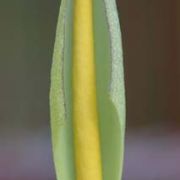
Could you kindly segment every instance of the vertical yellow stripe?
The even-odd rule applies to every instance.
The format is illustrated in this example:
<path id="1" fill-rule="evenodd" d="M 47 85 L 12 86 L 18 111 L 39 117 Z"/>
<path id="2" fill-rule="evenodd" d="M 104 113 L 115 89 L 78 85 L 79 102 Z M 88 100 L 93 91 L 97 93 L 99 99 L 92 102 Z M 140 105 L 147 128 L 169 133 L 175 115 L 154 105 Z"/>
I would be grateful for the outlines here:
<path id="1" fill-rule="evenodd" d="M 100 151 L 100 142 L 98 124 L 97 106 L 96 99 L 96 77 L 95 72 L 93 36 L 93 28 L 92 5 L 92 0 L 74 0 L 73 39 L 73 118 L 75 150 L 76 180 L 102 180 L 101 156 Z"/>

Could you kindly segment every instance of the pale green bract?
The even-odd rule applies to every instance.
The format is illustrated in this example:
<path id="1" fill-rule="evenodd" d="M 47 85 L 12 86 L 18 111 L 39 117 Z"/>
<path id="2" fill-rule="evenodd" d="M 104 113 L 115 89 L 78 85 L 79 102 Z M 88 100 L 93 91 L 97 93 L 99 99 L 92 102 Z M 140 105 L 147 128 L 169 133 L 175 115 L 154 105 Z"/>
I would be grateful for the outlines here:
<path id="1" fill-rule="evenodd" d="M 54 48 L 54 52 L 52 65 L 51 70 L 51 76 L 50 99 L 50 108 L 52 139 L 53 152 L 55 167 L 56 175 L 58 180 L 62 179 L 63 180 L 73 180 L 75 177 L 72 169 L 68 163 L 68 162 L 73 161 L 71 156 L 65 154 L 68 154 L 69 150 L 71 150 L 68 146 L 68 136 L 66 135 L 67 131 L 67 127 L 69 127 L 66 122 L 65 124 L 66 116 L 67 116 L 65 110 L 65 95 L 64 76 L 63 74 L 64 70 L 64 66 L 65 56 L 64 58 L 65 50 L 65 21 L 67 12 L 68 2 L 67 0 L 61 0 L 61 4 L 56 33 L 56 38 Z M 67 160 L 66 157 L 70 159 L 70 161 Z"/>
<path id="2" fill-rule="evenodd" d="M 122 177 L 124 146 L 125 120 L 125 103 L 124 80 L 122 49 L 120 28 L 115 0 L 93 0 L 94 30 L 95 53 L 97 81 L 97 96 L 100 127 L 103 173 L 103 180 L 120 180 Z M 62 0 L 61 3 L 60 13 L 58 21 L 51 73 L 50 103 L 51 119 L 51 127 L 52 135 L 53 153 L 57 180 L 76 180 L 74 164 L 74 156 L 72 117 L 72 110 L 71 77 L 72 73 L 71 71 L 72 49 L 72 31 L 73 15 L 72 17 L 73 0 Z"/>
<path id="3" fill-rule="evenodd" d="M 112 66 L 112 69 L 110 91 L 111 98 L 117 111 L 119 118 L 121 130 L 121 137 L 122 135 L 121 142 L 122 151 L 121 154 L 121 158 L 123 158 L 124 150 L 124 144 L 125 124 L 125 94 L 124 79 L 123 58 L 123 52 L 122 47 L 121 34 L 119 22 L 118 17 L 116 4 L 115 0 L 104 0 L 105 2 L 107 16 L 109 27 L 111 43 Z M 122 172 L 123 160 L 121 160 L 120 170 L 120 174 L 122 174 Z"/>

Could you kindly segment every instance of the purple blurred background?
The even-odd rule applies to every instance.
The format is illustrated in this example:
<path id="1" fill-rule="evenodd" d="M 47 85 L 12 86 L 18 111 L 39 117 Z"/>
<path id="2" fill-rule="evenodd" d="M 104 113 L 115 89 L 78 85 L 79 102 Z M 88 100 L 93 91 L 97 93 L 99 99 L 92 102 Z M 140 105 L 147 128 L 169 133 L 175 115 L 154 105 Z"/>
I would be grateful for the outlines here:
<path id="1" fill-rule="evenodd" d="M 176 0 L 138 0 L 134 1 L 130 0 L 119 0 L 118 5 L 123 39 L 126 83 L 127 107 L 127 118 L 125 164 L 123 180 L 180 180 L 180 123 L 179 119 L 180 99 L 180 66 L 179 62 L 180 56 L 179 52 L 180 34 L 180 1 Z M 0 130 L 0 179 L 5 180 L 55 180 L 54 169 L 52 159 L 49 120 L 49 107 L 48 103 L 50 66 L 51 66 L 53 46 L 59 6 L 58 0 L 2 0 L 0 3 L 0 20 L 1 24 L 0 33 Z"/>

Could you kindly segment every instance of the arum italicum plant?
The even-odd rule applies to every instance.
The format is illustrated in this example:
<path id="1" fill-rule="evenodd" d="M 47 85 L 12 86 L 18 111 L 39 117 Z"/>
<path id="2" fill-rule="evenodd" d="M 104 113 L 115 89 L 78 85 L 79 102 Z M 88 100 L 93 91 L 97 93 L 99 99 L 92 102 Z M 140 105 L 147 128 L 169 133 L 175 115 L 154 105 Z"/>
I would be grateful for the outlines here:
<path id="1" fill-rule="evenodd" d="M 124 143 L 125 123 L 125 103 L 124 82 L 121 37 L 115 0 L 62 0 L 58 22 L 54 52 L 51 77 L 50 103 L 51 113 L 52 138 L 54 159 L 57 178 L 59 180 L 120 180 L 122 175 Z"/>

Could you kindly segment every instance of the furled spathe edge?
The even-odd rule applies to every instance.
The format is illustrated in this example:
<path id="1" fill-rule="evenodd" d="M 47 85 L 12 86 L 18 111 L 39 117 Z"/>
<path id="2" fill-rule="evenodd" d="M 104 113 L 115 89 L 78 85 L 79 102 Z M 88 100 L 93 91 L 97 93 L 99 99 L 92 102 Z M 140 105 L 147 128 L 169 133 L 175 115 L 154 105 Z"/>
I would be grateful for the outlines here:
<path id="1" fill-rule="evenodd" d="M 116 1 L 114 0 L 104 0 L 106 12 L 107 19 L 109 28 L 111 52 L 111 56 L 112 60 L 111 65 L 111 69 L 110 90 L 110 98 L 117 112 L 118 116 L 119 124 L 120 122 L 121 135 L 120 140 L 121 138 L 121 160 L 119 178 L 122 179 L 123 164 L 124 156 L 124 146 L 125 126 L 125 97 L 124 76 L 123 58 L 122 41 L 120 27 L 118 15 L 117 10 Z"/>

